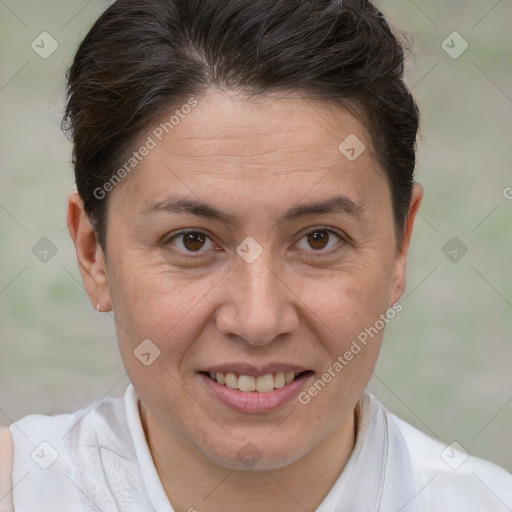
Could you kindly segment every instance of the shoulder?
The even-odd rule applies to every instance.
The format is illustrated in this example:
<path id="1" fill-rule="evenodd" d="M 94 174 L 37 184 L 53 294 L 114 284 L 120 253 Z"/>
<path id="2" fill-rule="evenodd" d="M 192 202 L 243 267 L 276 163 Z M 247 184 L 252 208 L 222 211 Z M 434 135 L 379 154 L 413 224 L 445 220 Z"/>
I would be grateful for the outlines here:
<path id="1" fill-rule="evenodd" d="M 19 460 L 20 458 L 29 457 L 39 466 L 43 466 L 49 464 L 51 458 L 56 456 L 55 452 L 60 455 L 63 450 L 63 439 L 65 435 L 67 426 L 72 414 L 63 414 L 52 416 L 35 414 L 29 415 L 13 423 L 9 428 L 14 441 L 15 451 L 15 458 Z"/>
<path id="2" fill-rule="evenodd" d="M 64 471 L 71 461 L 67 456 L 69 447 L 75 444 L 74 440 L 80 432 L 81 440 L 87 442 L 95 439 L 107 421 L 117 422 L 124 414 L 124 402 L 122 398 L 106 398 L 89 407 L 83 408 L 71 413 L 51 415 L 36 414 L 28 415 L 13 423 L 9 428 L 14 440 L 15 452 L 15 462 L 35 464 L 46 469 L 55 465 Z"/>
<path id="3" fill-rule="evenodd" d="M 512 506 L 512 474 L 492 462 L 469 455 L 459 442 L 444 443 L 431 437 L 398 417 L 386 409 L 376 398 L 372 397 L 374 403 L 384 411 L 389 428 L 396 429 L 400 433 L 411 461 L 415 484 L 418 492 L 417 499 L 423 506 L 420 510 L 433 510 L 435 506 L 442 510 L 456 510 L 496 512 L 509 510 Z"/>
<path id="4" fill-rule="evenodd" d="M 129 460 L 129 435 L 126 424 L 125 399 L 109 397 L 87 407 L 68 414 L 46 415 L 35 414 L 26 416 L 15 422 L 9 427 L 14 443 L 14 456 L 12 474 L 12 481 L 16 483 L 14 487 L 14 509 L 30 512 L 51 510 L 56 512 L 87 509 L 83 502 L 85 488 L 87 496 L 92 496 L 96 500 L 107 500 L 103 509 L 107 510 L 111 507 L 110 496 L 105 481 L 105 473 L 105 463 L 116 479 L 120 464 Z M 57 504 L 55 500 L 56 495 L 60 496 Z"/>
<path id="5" fill-rule="evenodd" d="M 68 414 L 47 415 L 39 414 L 30 414 L 12 423 L 9 428 L 13 434 L 17 431 L 20 432 L 24 429 L 31 430 L 35 428 L 42 429 L 46 432 L 52 432 L 55 430 L 62 430 L 67 424 L 72 415 L 68 413 Z"/>
<path id="6" fill-rule="evenodd" d="M 63 504 L 72 506 L 76 508 L 77 500 L 76 492 L 71 483 L 71 465 L 65 449 L 64 440 L 72 414 L 61 414 L 56 416 L 36 415 L 29 415 L 13 423 L 10 427 L 14 445 L 14 455 L 12 473 L 12 478 L 14 489 L 14 510 L 46 510 L 45 507 L 51 507 L 55 508 L 55 496 L 58 492 Z"/>
<path id="7" fill-rule="evenodd" d="M 104 417 L 106 413 L 114 423 L 118 420 L 118 410 L 123 399 L 114 399 L 108 398 L 86 408 L 80 409 L 72 413 L 50 415 L 34 414 L 26 416 L 10 425 L 9 429 L 13 437 L 14 453 L 12 469 L 12 479 L 14 486 L 13 498 L 15 510 L 32 511 L 51 510 L 55 512 L 74 510 L 83 510 L 77 477 L 77 470 L 74 452 L 81 449 L 86 458 L 96 453 L 97 436 L 102 433 L 105 424 Z M 59 495 L 59 503 L 55 501 L 55 495 Z"/>
<path id="8" fill-rule="evenodd" d="M 12 436 L 8 427 L 0 427 L 0 512 L 12 512 L 13 508 L 12 499 L 12 477 L 13 455 L 13 443 Z"/>

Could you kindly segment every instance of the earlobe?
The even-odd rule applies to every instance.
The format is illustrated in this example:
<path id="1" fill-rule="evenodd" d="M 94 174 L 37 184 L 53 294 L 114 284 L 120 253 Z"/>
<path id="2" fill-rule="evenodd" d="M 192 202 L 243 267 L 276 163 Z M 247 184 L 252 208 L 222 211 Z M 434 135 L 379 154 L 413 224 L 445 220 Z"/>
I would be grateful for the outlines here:
<path id="1" fill-rule="evenodd" d="M 407 220 L 405 225 L 401 244 L 397 251 L 394 264 L 392 285 L 389 308 L 400 299 L 405 289 L 406 283 L 406 275 L 407 259 L 414 222 L 423 197 L 423 187 L 420 183 L 415 183 L 413 189 Z"/>
<path id="2" fill-rule="evenodd" d="M 107 272 L 102 248 L 98 242 L 96 234 L 85 212 L 82 201 L 77 191 L 73 191 L 68 198 L 67 222 L 70 235 L 74 243 L 78 264 L 86 292 L 92 305 L 98 312 L 102 311 L 110 311 L 112 308 L 107 281 Z"/>

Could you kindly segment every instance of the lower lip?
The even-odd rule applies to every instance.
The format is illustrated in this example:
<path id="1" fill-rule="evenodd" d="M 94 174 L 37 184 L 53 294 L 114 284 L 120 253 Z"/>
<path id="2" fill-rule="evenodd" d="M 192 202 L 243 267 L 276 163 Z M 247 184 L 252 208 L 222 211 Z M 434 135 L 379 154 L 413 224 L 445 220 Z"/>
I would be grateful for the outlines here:
<path id="1" fill-rule="evenodd" d="M 279 408 L 294 398 L 305 384 L 305 382 L 313 375 L 312 371 L 300 376 L 283 387 L 269 392 L 243 392 L 236 389 L 232 389 L 218 383 L 202 373 L 197 374 L 204 383 L 220 401 L 232 409 L 243 413 L 254 414 L 268 412 Z"/>

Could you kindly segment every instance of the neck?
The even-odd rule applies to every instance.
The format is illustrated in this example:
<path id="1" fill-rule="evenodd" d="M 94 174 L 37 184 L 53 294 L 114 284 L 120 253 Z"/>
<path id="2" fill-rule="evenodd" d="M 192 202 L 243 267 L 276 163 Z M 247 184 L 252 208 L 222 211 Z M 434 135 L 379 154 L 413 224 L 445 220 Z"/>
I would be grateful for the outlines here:
<path id="1" fill-rule="evenodd" d="M 234 470 L 215 463 L 184 442 L 157 421 L 142 404 L 140 408 L 142 423 L 155 465 L 165 491 L 175 511 L 225 512 L 229 510 L 243 510 L 247 512 L 283 510 L 303 512 L 307 510 L 315 510 L 323 500 L 345 467 L 355 444 L 357 424 L 357 407 L 340 427 L 302 458 L 283 468 L 265 471 L 249 470 Z"/>

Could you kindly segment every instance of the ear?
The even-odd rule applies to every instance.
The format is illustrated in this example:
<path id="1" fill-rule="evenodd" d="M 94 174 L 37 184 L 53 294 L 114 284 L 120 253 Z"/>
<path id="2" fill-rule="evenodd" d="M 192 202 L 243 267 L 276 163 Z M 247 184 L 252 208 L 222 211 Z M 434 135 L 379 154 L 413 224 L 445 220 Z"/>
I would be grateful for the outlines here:
<path id="1" fill-rule="evenodd" d="M 92 305 L 97 311 L 102 312 L 110 311 L 112 307 L 107 284 L 107 274 L 103 251 L 97 239 L 97 237 L 87 216 L 84 209 L 83 203 L 77 191 L 73 191 L 68 199 L 67 223 L 70 234 L 75 246 L 77 260 L 86 292 Z"/>
<path id="2" fill-rule="evenodd" d="M 416 183 L 413 188 L 406 225 L 405 226 L 401 245 L 397 249 L 394 265 L 389 307 L 396 303 L 401 297 L 405 289 L 406 283 L 406 273 L 407 259 L 414 221 L 423 197 L 423 189 L 422 185 Z"/>

